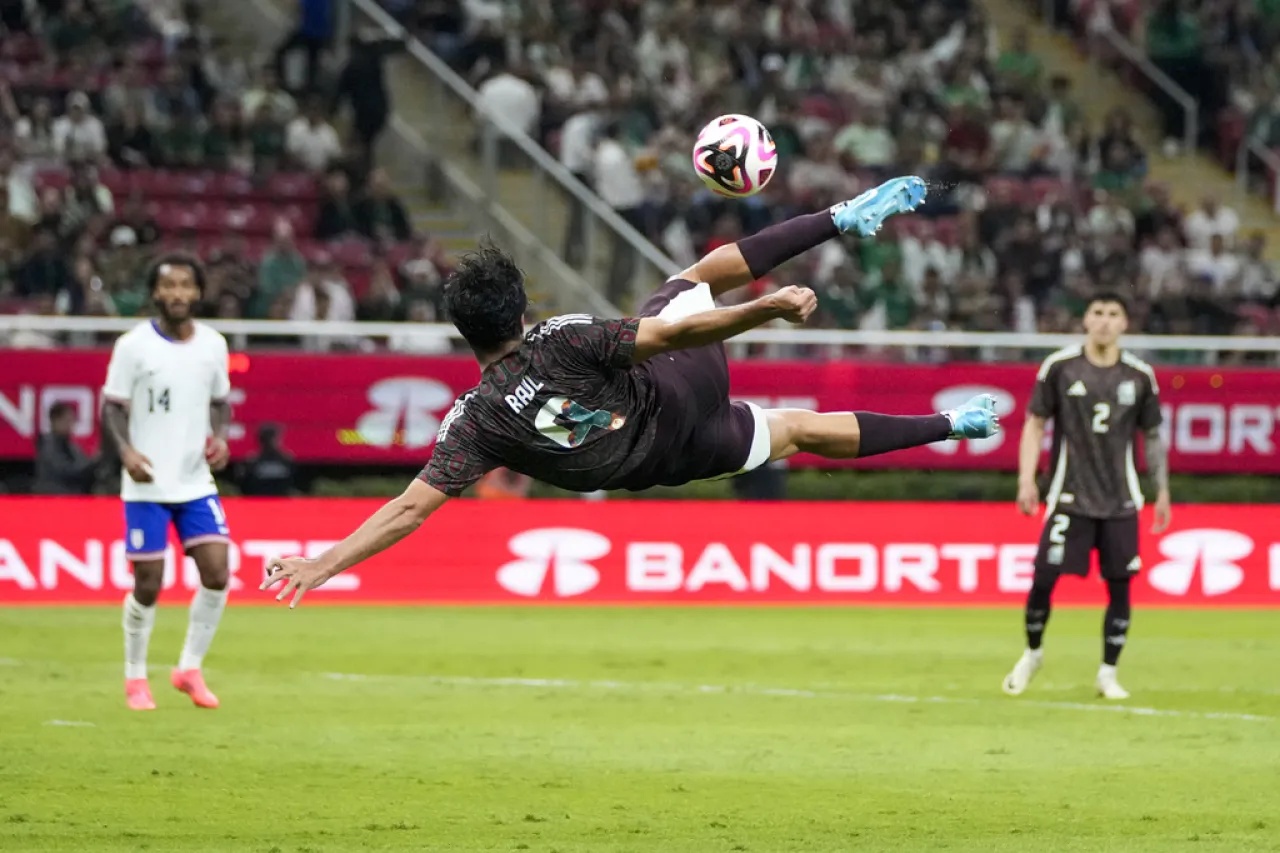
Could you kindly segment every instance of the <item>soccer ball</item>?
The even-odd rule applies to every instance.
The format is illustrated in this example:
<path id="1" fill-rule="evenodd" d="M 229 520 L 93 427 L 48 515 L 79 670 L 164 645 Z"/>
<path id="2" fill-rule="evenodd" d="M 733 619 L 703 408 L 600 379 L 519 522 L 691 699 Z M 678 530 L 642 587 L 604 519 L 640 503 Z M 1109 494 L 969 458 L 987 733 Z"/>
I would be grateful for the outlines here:
<path id="1" fill-rule="evenodd" d="M 767 185 L 776 168 L 776 150 L 771 136 L 763 124 L 746 115 L 729 114 L 718 117 L 706 125 L 699 134 L 693 150 L 693 164 L 695 172 L 708 188 L 719 195 L 731 198 L 747 198 L 757 193 Z"/>

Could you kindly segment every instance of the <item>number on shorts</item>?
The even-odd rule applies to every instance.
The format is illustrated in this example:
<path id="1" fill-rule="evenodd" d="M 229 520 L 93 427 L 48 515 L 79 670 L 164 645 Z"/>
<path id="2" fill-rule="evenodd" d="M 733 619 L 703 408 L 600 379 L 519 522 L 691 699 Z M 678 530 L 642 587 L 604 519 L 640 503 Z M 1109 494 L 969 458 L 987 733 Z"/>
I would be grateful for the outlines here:
<path id="1" fill-rule="evenodd" d="M 1100 434 L 1106 434 L 1109 430 L 1109 426 L 1107 423 L 1110 413 L 1110 407 L 1108 403 L 1103 402 L 1095 403 L 1094 410 L 1094 415 L 1092 421 L 1092 428 L 1095 433 Z"/>
<path id="2" fill-rule="evenodd" d="M 1049 535 L 1049 541 L 1054 544 L 1061 545 L 1065 544 L 1066 540 L 1066 532 L 1070 523 L 1070 517 L 1063 514 L 1055 514 L 1052 519 L 1052 524 Z"/>
<path id="3" fill-rule="evenodd" d="M 228 531 L 224 514 L 219 502 L 214 496 L 207 499 L 207 504 L 213 516 L 220 533 L 226 534 Z"/>

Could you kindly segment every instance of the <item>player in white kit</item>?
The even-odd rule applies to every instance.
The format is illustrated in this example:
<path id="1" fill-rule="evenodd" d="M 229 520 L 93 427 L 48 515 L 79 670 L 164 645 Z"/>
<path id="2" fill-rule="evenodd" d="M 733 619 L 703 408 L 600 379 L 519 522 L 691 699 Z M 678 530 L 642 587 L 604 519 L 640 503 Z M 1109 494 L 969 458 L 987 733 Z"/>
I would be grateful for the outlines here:
<path id="1" fill-rule="evenodd" d="M 134 589 L 124 600 L 125 692 L 128 706 L 138 711 L 156 708 L 147 679 L 147 649 L 164 574 L 164 558 L 170 525 L 198 569 L 201 587 L 191 600 L 188 631 L 177 667 L 171 671 L 171 683 L 201 707 L 216 708 L 219 701 L 206 685 L 200 670 L 226 604 L 228 580 L 228 530 L 212 472 L 226 466 L 229 457 L 226 440 L 230 421 L 228 347 L 222 334 L 192 318 L 203 291 L 203 272 L 198 261 L 183 255 L 163 256 L 152 269 L 149 282 L 157 316 L 119 337 L 114 346 L 104 388 L 103 433 L 116 444 L 124 470 L 122 480 L 127 554 L 134 568 Z"/>

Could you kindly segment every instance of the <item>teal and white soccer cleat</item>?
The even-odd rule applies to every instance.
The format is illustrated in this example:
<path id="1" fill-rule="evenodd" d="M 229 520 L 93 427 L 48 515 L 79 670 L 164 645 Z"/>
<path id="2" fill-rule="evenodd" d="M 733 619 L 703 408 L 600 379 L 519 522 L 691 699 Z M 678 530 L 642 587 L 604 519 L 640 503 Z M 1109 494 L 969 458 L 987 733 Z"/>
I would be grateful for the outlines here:
<path id="1" fill-rule="evenodd" d="M 991 394 L 981 394 L 971 399 L 958 408 L 941 412 L 948 419 L 952 428 L 948 438 L 954 440 L 989 438 L 1000 431 L 999 419 L 995 411 L 996 400 Z"/>
<path id="2" fill-rule="evenodd" d="M 833 220 L 839 231 L 843 233 L 853 232 L 865 237 L 873 236 L 890 216 L 915 210 L 924 202 L 927 194 L 927 187 L 921 178 L 913 176 L 895 178 L 861 194 L 852 200 L 838 204 L 831 208 Z"/>

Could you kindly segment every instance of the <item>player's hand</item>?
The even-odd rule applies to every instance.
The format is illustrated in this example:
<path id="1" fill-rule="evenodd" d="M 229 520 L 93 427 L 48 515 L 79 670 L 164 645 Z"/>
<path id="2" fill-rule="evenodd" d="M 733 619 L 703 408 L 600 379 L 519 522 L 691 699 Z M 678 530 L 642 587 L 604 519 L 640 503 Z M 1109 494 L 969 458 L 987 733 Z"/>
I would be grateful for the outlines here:
<path id="1" fill-rule="evenodd" d="M 1171 522 L 1171 497 L 1168 491 L 1161 491 L 1158 495 L 1155 504 L 1154 522 L 1152 528 L 1152 534 L 1158 534 L 1163 533 L 1169 526 Z"/>
<path id="2" fill-rule="evenodd" d="M 806 287 L 788 286 L 780 289 L 768 297 L 773 307 L 778 311 L 781 318 L 795 324 L 800 324 L 805 322 L 817 307 L 817 298 L 813 290 Z"/>
<path id="3" fill-rule="evenodd" d="M 276 597 L 276 601 L 281 601 L 291 592 L 295 593 L 289 605 L 291 610 L 299 604 L 305 592 L 323 585 L 335 574 L 317 560 L 298 557 L 290 558 L 273 558 L 267 566 L 267 576 L 259 590 L 267 590 L 283 582 L 283 586 Z"/>
<path id="4" fill-rule="evenodd" d="M 212 471 L 220 471 L 225 468 L 229 461 L 229 450 L 226 440 L 212 436 L 206 441 L 205 458 Z"/>
<path id="5" fill-rule="evenodd" d="M 152 465 L 151 461 L 133 448 L 126 448 L 121 454 L 121 462 L 129 476 L 135 483 L 153 483 Z"/>
<path id="6" fill-rule="evenodd" d="M 1037 486 L 1034 482 L 1023 482 L 1018 484 L 1017 503 L 1018 509 L 1025 515 L 1033 515 L 1039 507 L 1040 498 Z"/>

